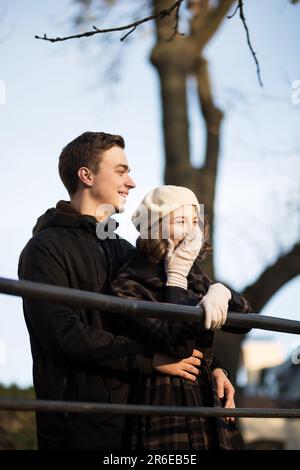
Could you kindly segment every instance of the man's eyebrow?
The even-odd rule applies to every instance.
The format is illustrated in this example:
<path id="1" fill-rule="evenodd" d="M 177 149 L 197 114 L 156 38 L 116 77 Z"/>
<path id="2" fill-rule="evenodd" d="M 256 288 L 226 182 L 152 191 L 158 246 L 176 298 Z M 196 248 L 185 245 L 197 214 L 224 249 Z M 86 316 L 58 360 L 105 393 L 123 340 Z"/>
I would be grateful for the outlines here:
<path id="1" fill-rule="evenodd" d="M 126 171 L 129 173 L 131 171 L 128 165 L 123 164 L 119 164 L 114 167 L 115 169 L 119 167 L 121 167 Z"/>

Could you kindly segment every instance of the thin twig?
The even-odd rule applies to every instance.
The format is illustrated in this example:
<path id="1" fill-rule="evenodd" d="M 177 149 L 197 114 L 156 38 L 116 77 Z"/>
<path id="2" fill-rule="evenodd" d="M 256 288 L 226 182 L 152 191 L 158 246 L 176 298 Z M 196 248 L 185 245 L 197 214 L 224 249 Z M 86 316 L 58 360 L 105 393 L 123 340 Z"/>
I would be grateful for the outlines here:
<path id="1" fill-rule="evenodd" d="M 239 4 L 238 4 L 235 9 L 232 15 L 228 15 L 227 17 L 228 19 L 232 19 L 235 15 L 237 12 L 239 8 Z"/>
<path id="2" fill-rule="evenodd" d="M 247 26 L 243 8 L 243 0 L 238 0 L 238 4 L 233 14 L 229 16 L 226 17 L 230 19 L 235 15 L 238 10 L 240 11 L 240 17 L 243 23 L 246 32 L 247 42 L 256 65 L 256 70 L 259 82 L 261 87 L 263 87 L 263 83 L 261 78 L 260 69 L 259 63 L 257 59 L 256 54 L 253 48 L 251 43 L 249 31 Z"/>
<path id="3" fill-rule="evenodd" d="M 179 19 L 179 15 L 180 11 L 181 3 L 177 6 L 175 17 L 175 23 L 174 27 L 173 32 L 170 37 L 170 38 L 167 39 L 167 41 L 171 41 L 176 35 L 184 36 L 184 34 L 183 33 L 179 33 L 178 29 Z"/>
<path id="4" fill-rule="evenodd" d="M 130 34 L 140 25 L 144 23 L 158 18 L 162 19 L 171 14 L 173 10 L 177 9 L 177 12 L 184 0 L 177 0 L 172 6 L 167 9 L 163 10 L 156 15 L 152 15 L 136 21 L 130 24 L 123 26 L 112 28 L 104 29 L 100 29 L 93 25 L 93 30 L 89 31 L 79 34 L 63 37 L 49 38 L 45 33 L 43 37 L 35 35 L 35 38 L 47 41 L 54 43 L 55 42 L 64 41 L 72 39 L 79 39 L 79 38 L 92 36 L 96 34 L 102 33 L 106 33 L 125 30 L 130 29 L 130 31 L 124 36 L 119 39 L 122 41 Z"/>
<path id="5" fill-rule="evenodd" d="M 123 41 L 133 32 L 134 32 L 137 27 L 136 24 L 133 28 L 122 37 L 121 36 L 120 40 Z"/>

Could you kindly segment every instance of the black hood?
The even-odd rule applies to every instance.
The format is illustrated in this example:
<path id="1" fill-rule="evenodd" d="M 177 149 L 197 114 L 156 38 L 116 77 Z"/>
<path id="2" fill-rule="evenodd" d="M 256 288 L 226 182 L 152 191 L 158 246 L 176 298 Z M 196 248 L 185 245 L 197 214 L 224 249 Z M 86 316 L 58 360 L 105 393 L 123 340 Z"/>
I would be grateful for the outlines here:
<path id="1" fill-rule="evenodd" d="M 92 233 L 96 233 L 96 229 L 97 221 L 95 217 L 88 215 L 82 215 L 74 209 L 72 207 L 69 202 L 65 201 L 59 201 L 55 208 L 50 208 L 42 215 L 37 219 L 37 222 L 33 229 L 33 235 L 37 234 L 48 227 L 61 226 L 78 228 L 79 227 L 83 228 Z"/>

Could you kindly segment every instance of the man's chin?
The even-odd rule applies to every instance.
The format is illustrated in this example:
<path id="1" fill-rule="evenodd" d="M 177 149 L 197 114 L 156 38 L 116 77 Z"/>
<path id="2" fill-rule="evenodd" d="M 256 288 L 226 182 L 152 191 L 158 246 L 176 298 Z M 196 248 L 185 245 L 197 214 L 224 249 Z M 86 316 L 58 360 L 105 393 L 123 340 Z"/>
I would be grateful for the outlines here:
<path id="1" fill-rule="evenodd" d="M 120 204 L 117 208 L 116 206 L 116 212 L 119 213 L 123 213 L 125 210 L 125 204 L 120 205 L 122 204 Z"/>
<path id="2" fill-rule="evenodd" d="M 97 207 L 95 215 L 96 219 L 99 221 L 107 219 L 116 212 L 115 206 L 107 203 L 108 204 L 101 204 Z"/>
<path id="3" fill-rule="evenodd" d="M 126 198 L 120 195 L 117 201 L 116 202 L 115 209 L 117 213 L 123 213 L 125 210 L 126 202 L 127 202 Z"/>

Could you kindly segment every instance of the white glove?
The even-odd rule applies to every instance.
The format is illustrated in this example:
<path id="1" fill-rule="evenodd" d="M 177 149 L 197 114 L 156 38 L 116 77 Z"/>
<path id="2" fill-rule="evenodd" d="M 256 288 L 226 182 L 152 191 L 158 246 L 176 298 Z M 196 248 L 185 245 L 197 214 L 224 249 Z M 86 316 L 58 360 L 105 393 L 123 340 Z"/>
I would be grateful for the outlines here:
<path id="1" fill-rule="evenodd" d="M 226 322 L 228 309 L 228 303 L 231 298 L 231 293 L 229 289 L 220 283 L 215 283 L 209 287 L 208 291 L 201 301 L 199 305 L 203 305 L 205 312 L 205 329 L 215 329 L 220 328 Z"/>
<path id="2" fill-rule="evenodd" d="M 167 277 L 167 286 L 175 286 L 187 289 L 187 277 L 192 266 L 201 249 L 203 241 L 203 235 L 198 224 L 195 229 L 190 234 L 185 236 L 185 237 L 175 250 L 173 241 L 169 239 L 168 242 L 168 248 L 165 257 L 165 270 Z"/>

